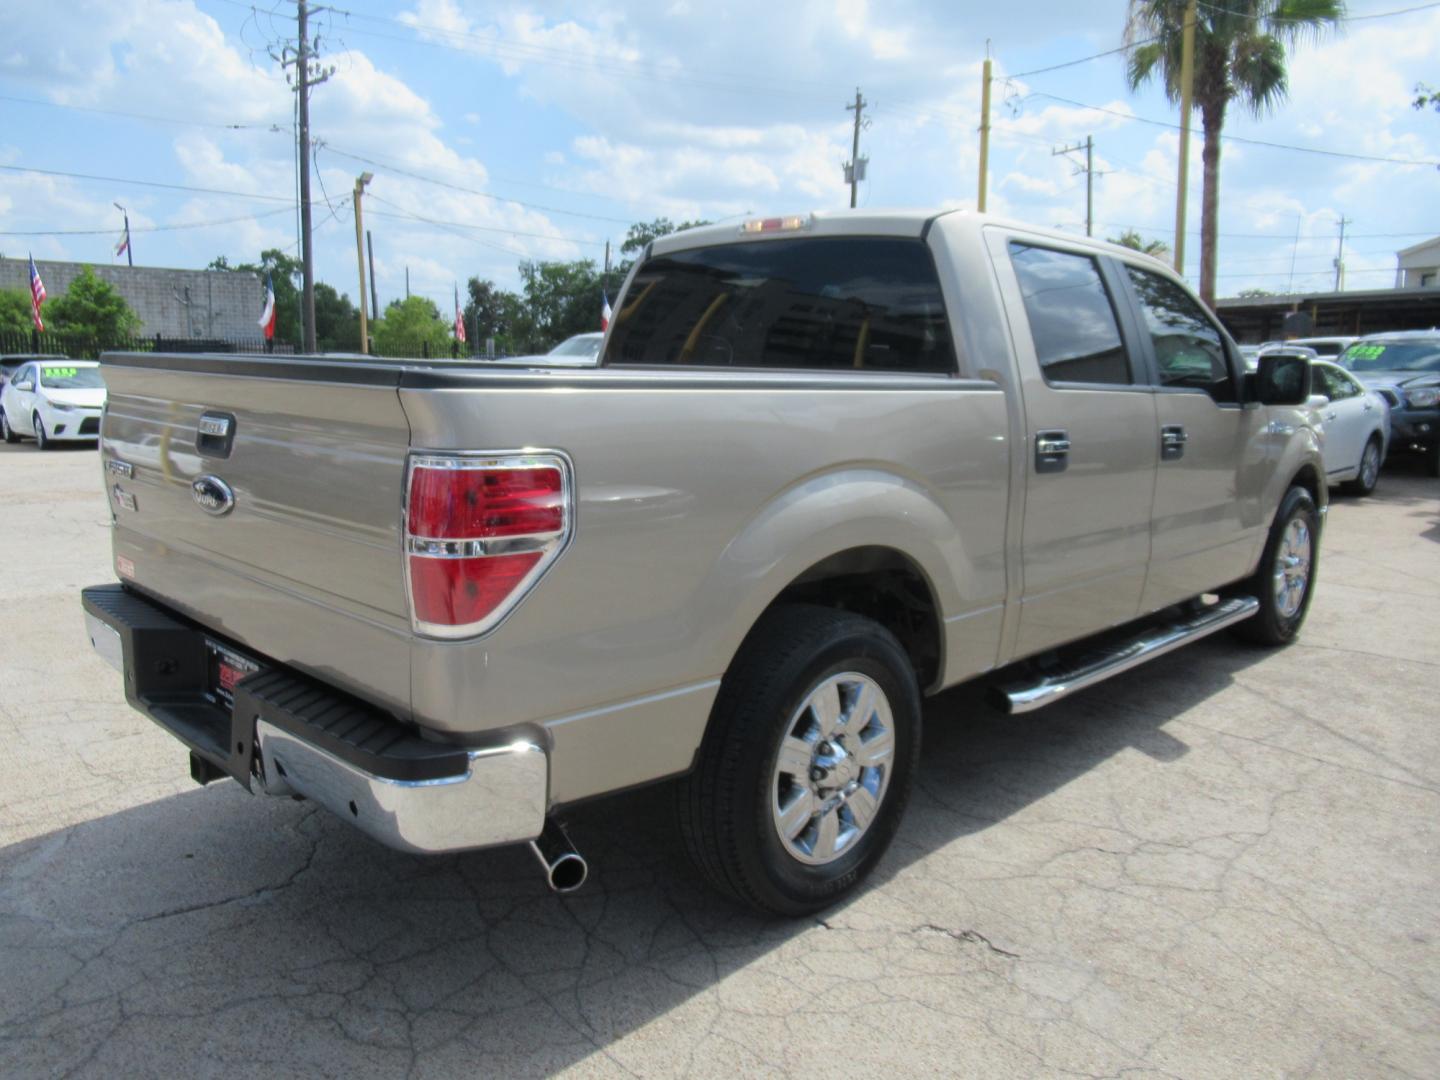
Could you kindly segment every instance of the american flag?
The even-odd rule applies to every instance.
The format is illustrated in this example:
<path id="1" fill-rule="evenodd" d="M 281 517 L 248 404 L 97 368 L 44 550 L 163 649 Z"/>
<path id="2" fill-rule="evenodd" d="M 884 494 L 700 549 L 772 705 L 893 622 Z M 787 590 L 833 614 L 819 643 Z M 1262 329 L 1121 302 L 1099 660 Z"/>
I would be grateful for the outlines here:
<path id="1" fill-rule="evenodd" d="M 40 309 L 46 298 L 47 294 L 32 255 L 29 256 L 30 284 L 32 299 L 32 315 L 35 327 L 38 331 L 45 331 Z"/>
<path id="2" fill-rule="evenodd" d="M 602 331 L 606 331 L 613 316 L 612 308 L 608 299 L 608 292 L 602 289 L 602 297 L 603 303 L 601 315 L 601 327 Z"/>

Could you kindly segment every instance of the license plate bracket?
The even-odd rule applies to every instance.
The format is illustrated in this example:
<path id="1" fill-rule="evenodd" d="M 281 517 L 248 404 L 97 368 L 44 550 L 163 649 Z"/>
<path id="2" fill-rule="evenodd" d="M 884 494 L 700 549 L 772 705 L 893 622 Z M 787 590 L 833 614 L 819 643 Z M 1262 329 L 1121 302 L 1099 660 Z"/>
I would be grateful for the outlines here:
<path id="1" fill-rule="evenodd" d="M 233 709 L 235 687 L 243 678 L 260 670 L 260 663 L 228 647 L 206 637 L 207 662 L 208 666 L 207 693 L 213 702 L 228 709 Z"/>

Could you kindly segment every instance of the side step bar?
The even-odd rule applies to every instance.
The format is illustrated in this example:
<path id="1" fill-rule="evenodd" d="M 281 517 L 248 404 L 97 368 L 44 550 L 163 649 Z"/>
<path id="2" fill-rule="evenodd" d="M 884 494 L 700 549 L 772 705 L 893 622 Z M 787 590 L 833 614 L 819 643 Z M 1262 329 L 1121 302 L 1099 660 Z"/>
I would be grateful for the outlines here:
<path id="1" fill-rule="evenodd" d="M 1098 653 L 1092 651 L 1079 660 L 1045 672 L 1035 678 L 1013 681 L 999 686 L 1000 704 L 1010 714 L 1028 713 L 1171 651 L 1251 617 L 1258 611 L 1259 603 L 1254 597 L 1242 596 L 1224 600 L 1183 618 L 1147 626 L 1133 637 L 1117 641 Z"/>

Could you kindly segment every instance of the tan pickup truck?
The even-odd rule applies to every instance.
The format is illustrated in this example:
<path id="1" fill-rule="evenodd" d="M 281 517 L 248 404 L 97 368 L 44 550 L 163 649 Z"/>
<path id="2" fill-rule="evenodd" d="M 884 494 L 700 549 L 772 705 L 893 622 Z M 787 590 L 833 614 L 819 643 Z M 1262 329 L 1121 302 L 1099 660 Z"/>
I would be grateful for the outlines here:
<path id="1" fill-rule="evenodd" d="M 815 911 L 850 891 L 883 856 L 903 813 L 921 750 L 921 696 L 985 676 L 1011 711 L 1028 711 L 1227 625 L 1269 645 L 1294 637 L 1311 600 L 1326 490 L 1303 358 L 1276 358 L 1248 376 L 1233 341 L 1169 269 L 1132 251 L 963 212 L 781 216 L 657 239 L 630 273 L 596 369 L 390 362 L 359 358 L 109 354 L 102 364 L 109 395 L 101 436 L 118 583 L 84 590 L 91 642 L 122 671 L 127 700 L 186 744 L 196 781 L 232 777 L 254 793 L 307 796 L 394 848 L 437 853 L 530 841 L 557 889 L 578 887 L 587 869 L 561 826 L 567 807 L 623 789 L 677 777 L 677 820 L 702 872 L 737 900 L 780 914 Z"/>

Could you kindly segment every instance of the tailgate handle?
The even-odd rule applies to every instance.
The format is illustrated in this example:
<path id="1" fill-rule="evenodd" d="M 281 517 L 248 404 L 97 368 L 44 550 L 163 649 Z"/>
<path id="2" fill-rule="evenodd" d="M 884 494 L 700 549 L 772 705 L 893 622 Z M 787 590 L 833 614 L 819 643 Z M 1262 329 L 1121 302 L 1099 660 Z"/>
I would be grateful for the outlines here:
<path id="1" fill-rule="evenodd" d="M 207 411 L 201 415 L 197 424 L 196 448 L 204 456 L 216 458 L 229 458 L 232 447 L 235 429 L 235 419 L 232 414 Z"/>

